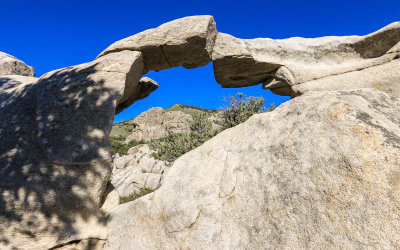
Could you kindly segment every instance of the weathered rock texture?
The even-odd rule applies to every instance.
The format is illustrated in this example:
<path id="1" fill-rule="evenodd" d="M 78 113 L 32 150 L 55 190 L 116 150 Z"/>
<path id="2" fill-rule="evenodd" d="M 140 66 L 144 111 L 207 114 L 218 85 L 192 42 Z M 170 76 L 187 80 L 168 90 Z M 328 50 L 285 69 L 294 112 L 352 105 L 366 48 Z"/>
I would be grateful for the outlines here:
<path id="1" fill-rule="evenodd" d="M 75 240 L 91 238 L 105 239 L 106 235 L 104 224 L 100 211 L 101 199 L 112 170 L 108 138 L 113 122 L 115 112 L 125 100 L 132 100 L 131 89 L 136 88 L 143 73 L 143 58 L 141 52 L 121 51 L 103 57 L 95 61 L 50 72 L 38 79 L 20 76 L 12 76 L 0 77 L 0 136 L 1 140 L 0 147 L 0 248 L 19 248 L 44 249 Z M 140 96 L 136 91 L 134 94 Z"/>
<path id="2" fill-rule="evenodd" d="M 114 186 L 120 196 L 127 196 L 135 193 L 139 193 L 141 189 L 147 189 L 156 190 L 161 186 L 162 176 L 166 168 L 166 164 L 162 161 L 154 158 L 150 155 L 154 152 L 147 144 L 143 144 L 131 148 L 126 156 L 117 157 L 114 160 L 113 174 L 111 180 L 112 185 Z"/>
<path id="3" fill-rule="evenodd" d="M 251 86 L 263 83 L 263 88 L 268 89 L 277 94 L 295 97 L 311 90 L 330 90 L 351 89 L 364 87 L 375 88 L 389 93 L 396 96 L 400 96 L 398 88 L 400 81 L 398 72 L 400 53 L 400 22 L 393 23 L 371 34 L 364 36 L 345 36 L 341 37 L 333 36 L 317 38 L 302 38 L 298 37 L 283 39 L 258 38 L 254 39 L 240 39 L 227 34 L 217 32 L 215 22 L 211 16 L 192 16 L 175 20 L 162 25 L 157 28 L 147 30 L 114 43 L 101 53 L 99 57 L 122 50 L 128 50 L 141 51 L 144 55 L 145 72 L 149 70 L 159 70 L 182 66 L 189 68 L 204 66 L 212 59 L 215 77 L 218 83 L 227 88 Z M 366 81 L 357 81 L 360 75 L 364 76 L 373 72 L 374 78 Z"/>
<path id="4" fill-rule="evenodd" d="M 334 249 L 339 248 L 377 248 L 394 249 L 400 246 L 400 100 L 378 91 L 365 89 L 351 91 L 311 92 L 282 105 L 272 112 L 253 116 L 246 122 L 223 132 L 201 146 L 178 159 L 165 175 L 162 187 L 151 194 L 129 203 L 118 206 L 109 213 L 109 234 L 106 248 L 111 249 L 187 249 L 259 249 L 260 247 L 293 249 L 304 248 Z"/>
<path id="5" fill-rule="evenodd" d="M 135 126 L 132 131 L 130 135 L 126 138 L 126 142 L 134 140 L 138 141 L 143 140 L 147 140 L 156 139 L 160 138 L 165 137 L 170 133 L 186 133 L 190 131 L 190 123 L 192 120 L 192 116 L 184 113 L 180 111 L 164 111 L 161 107 L 156 107 L 140 114 L 130 122 Z"/>
<path id="6" fill-rule="evenodd" d="M 14 57 L 3 52 L 0 52 L 0 76 L 11 75 L 33 76 L 35 76 L 35 73 L 33 67 L 26 65 L 25 63 L 18 59 Z"/>
<path id="7" fill-rule="evenodd" d="M 118 51 L 125 50 L 141 51 L 144 55 L 145 69 L 157 71 L 174 67 L 182 66 L 186 68 L 193 68 L 207 65 L 211 60 L 211 54 L 217 32 L 216 25 L 212 16 L 203 15 L 205 16 L 192 16 L 178 19 L 164 24 L 156 28 L 147 30 L 127 38 L 118 41 L 111 45 L 99 55 L 99 57 L 111 53 Z"/>
<path id="8" fill-rule="evenodd" d="M 178 159 L 157 191 L 134 202 L 119 206 L 109 213 L 108 248 L 210 248 L 241 248 L 256 249 L 263 245 L 273 248 L 400 248 L 400 180 L 400 109 L 399 86 L 400 22 L 394 23 L 368 36 L 328 37 L 311 39 L 293 38 L 278 40 L 263 38 L 245 40 L 217 32 L 212 16 L 194 16 L 176 20 L 117 42 L 105 50 L 95 61 L 47 73 L 39 79 L 33 77 L 33 68 L 4 53 L 0 53 L 0 75 L 8 75 L 0 77 L 0 248 L 19 248 L 44 249 L 56 246 L 62 247 L 77 243 L 83 247 L 94 238 L 101 240 L 107 237 L 100 208 L 104 200 L 104 191 L 111 174 L 111 158 L 108 139 L 115 114 L 157 88 L 157 83 L 141 76 L 149 70 L 160 70 L 180 66 L 191 68 L 207 65 L 212 58 L 216 80 L 224 87 L 241 87 L 263 83 L 263 87 L 281 95 L 305 95 L 286 104 L 271 113 L 255 116 L 246 123 L 224 132 L 197 149 Z M 352 89 L 369 87 L 387 92 L 364 90 L 306 93 L 312 90 Z M 103 211 L 108 211 L 118 202 L 114 191 L 114 198 L 103 206 Z M 156 164 L 146 164 L 147 169 L 141 172 L 154 174 Z M 160 126 L 146 131 L 149 135 L 159 133 Z M 123 170 L 131 177 L 130 161 Z"/>
<path id="9" fill-rule="evenodd" d="M 52 248 L 52 250 L 104 250 L 105 240 L 95 239 L 85 239 L 83 240 L 82 240 L 70 242 L 66 244 Z"/>
<path id="10" fill-rule="evenodd" d="M 400 80 L 398 72 L 400 52 L 400 21 L 389 25 L 378 31 L 366 36 L 325 37 L 308 39 L 299 37 L 277 40 L 265 38 L 249 39 L 239 39 L 227 34 L 218 33 L 212 55 L 215 77 L 218 82 L 224 87 L 238 87 L 249 86 L 263 83 L 263 87 L 277 94 L 295 96 L 302 94 L 310 90 L 330 90 L 351 89 L 361 87 L 376 88 L 400 96 L 399 88 Z M 358 80 L 360 75 L 369 75 L 373 72 L 374 78 L 367 81 Z"/>
<path id="11" fill-rule="evenodd" d="M 138 100 L 144 99 L 145 98 L 158 88 L 158 83 L 148 77 L 144 77 L 140 79 L 140 81 L 136 84 L 134 84 L 128 88 L 126 88 L 124 93 L 125 99 L 119 101 L 116 111 L 117 114 L 131 105 Z"/>

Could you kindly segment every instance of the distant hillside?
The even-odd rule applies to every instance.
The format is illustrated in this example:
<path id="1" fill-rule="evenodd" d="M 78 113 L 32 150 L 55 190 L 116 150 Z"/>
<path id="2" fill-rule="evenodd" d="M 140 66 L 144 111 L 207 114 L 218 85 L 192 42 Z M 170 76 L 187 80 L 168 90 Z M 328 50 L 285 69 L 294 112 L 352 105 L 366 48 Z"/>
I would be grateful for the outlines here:
<path id="1" fill-rule="evenodd" d="M 135 126 L 133 121 L 136 117 L 129 120 L 124 121 L 114 124 L 110 134 L 110 138 L 116 140 L 121 141 L 125 141 L 125 140 L 131 133 Z M 218 110 L 209 109 L 205 109 L 198 107 L 188 105 L 180 104 L 176 104 L 163 110 L 167 112 L 172 111 L 180 111 L 184 113 L 192 116 L 196 114 L 202 113 L 206 113 L 210 115 L 214 114 L 218 112 Z M 138 116 L 144 113 L 144 112 L 138 115 Z"/>
<path id="2" fill-rule="evenodd" d="M 218 112 L 218 110 L 212 109 L 206 109 L 189 105 L 180 104 L 176 104 L 164 110 L 167 111 L 182 111 L 182 112 L 187 114 L 192 115 L 204 112 L 208 113 L 213 114 Z"/>

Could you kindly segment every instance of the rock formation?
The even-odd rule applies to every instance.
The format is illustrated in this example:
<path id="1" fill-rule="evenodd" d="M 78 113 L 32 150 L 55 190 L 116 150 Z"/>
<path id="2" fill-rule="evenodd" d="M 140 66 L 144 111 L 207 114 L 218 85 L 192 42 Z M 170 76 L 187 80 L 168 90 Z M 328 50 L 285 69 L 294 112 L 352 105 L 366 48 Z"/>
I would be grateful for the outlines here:
<path id="1" fill-rule="evenodd" d="M 141 52 L 121 51 L 103 57 L 92 62 L 50 72 L 38 79 L 20 76 L 8 76 L 0 78 L 0 115 L 4 122 L 0 122 L 0 177 L 1 181 L 0 210 L 0 248 L 10 245 L 16 248 L 24 248 L 28 246 L 35 249 L 49 248 L 67 242 L 79 239 L 96 238 L 104 239 L 106 235 L 103 218 L 100 212 L 101 198 L 111 174 L 111 158 L 108 139 L 116 110 L 120 109 L 119 105 L 127 100 L 131 101 L 133 96 L 144 96 L 137 92 L 143 69 L 143 58 Z"/>
<path id="2" fill-rule="evenodd" d="M 265 38 L 240 39 L 218 32 L 212 16 L 196 16 L 179 19 L 111 44 L 95 61 L 50 72 L 37 79 L 31 67 L 3 52 L 0 57 L 0 248 L 22 248 L 43 249 L 55 247 L 68 248 L 69 243 L 85 248 L 94 237 L 101 249 L 106 238 L 108 249 L 123 248 L 258 248 L 266 245 L 272 248 L 379 248 L 400 248 L 399 196 L 400 114 L 399 86 L 400 22 L 394 23 L 367 36 L 328 37 L 310 39 L 294 38 L 275 40 Z M 247 122 L 222 133 L 199 148 L 179 158 L 167 173 L 160 189 L 138 200 L 112 208 L 117 202 L 116 193 L 105 195 L 112 168 L 108 139 L 115 114 L 155 90 L 158 83 L 142 77 L 148 70 L 160 70 L 180 66 L 191 68 L 207 65 L 212 59 L 216 80 L 224 87 L 242 87 L 260 84 L 278 94 L 298 97 L 270 113 L 254 116 Z M 100 210 L 103 205 L 103 211 L 110 211 L 106 220 Z M 146 172 L 153 174 L 154 166 Z M 372 89 L 348 90 L 367 87 Z M 104 227 L 107 221 L 108 235 Z"/>
<path id="3" fill-rule="evenodd" d="M 154 29 L 150 29 L 119 41 L 111 45 L 98 56 L 100 57 L 117 51 L 128 50 L 139 51 L 143 53 L 144 57 L 146 71 L 151 70 L 157 71 L 174 67 L 182 66 L 186 68 L 193 68 L 207 65 L 211 60 L 211 54 L 217 32 L 213 16 L 192 16 L 178 19 L 164 24 Z"/>
<path id="4" fill-rule="evenodd" d="M 396 249 L 400 247 L 399 199 L 400 195 L 400 99 L 369 89 L 348 91 L 311 92 L 282 105 L 274 111 L 254 116 L 244 123 L 224 131 L 201 146 L 178 159 L 164 176 L 163 186 L 153 193 L 132 202 L 120 205 L 109 213 L 107 249 L 129 249 L 133 248 L 148 249 L 257 249 L 261 247 L 294 249 L 301 248 L 320 248 L 325 249 L 348 248 L 353 249 L 369 247 L 374 248 Z"/>
<path id="5" fill-rule="evenodd" d="M 20 60 L 14 57 L 3 52 L 0 52 L 0 76 L 11 75 L 34 76 L 35 76 L 35 73 L 33 67 L 27 65 L 23 62 Z"/>
<path id="6" fill-rule="evenodd" d="M 170 134 L 181 133 L 186 133 L 190 132 L 190 126 L 195 115 L 206 115 L 212 124 L 212 129 L 219 129 L 221 126 L 217 124 L 220 119 L 219 113 L 217 110 L 207 109 L 181 104 L 176 104 L 166 109 L 162 109 L 161 107 L 154 107 L 146 111 L 141 113 L 136 117 L 129 120 L 114 124 L 109 137 L 120 142 L 128 143 L 132 141 L 148 141 L 165 137 Z"/>
<path id="7" fill-rule="evenodd" d="M 400 22 L 393 23 L 371 34 L 364 36 L 349 36 L 337 37 L 333 36 L 317 38 L 302 38 L 298 37 L 283 39 L 258 38 L 254 39 L 240 39 L 227 34 L 217 32 L 213 18 L 209 16 L 195 16 L 178 19 L 162 25 L 155 29 L 150 29 L 117 42 L 109 46 L 99 57 L 116 51 L 125 50 L 141 51 L 144 55 L 146 70 L 159 70 L 183 65 L 187 68 L 204 66 L 212 59 L 215 77 L 218 83 L 226 88 L 250 86 L 260 84 L 265 89 L 269 89 L 276 94 L 295 97 L 311 90 L 336 90 L 368 87 L 384 91 L 396 96 L 400 96 L 400 91 L 398 87 L 400 83 L 398 67 L 400 66 Z M 359 81 L 359 76 L 370 75 L 374 78 L 365 77 L 364 81 Z"/>
<path id="8" fill-rule="evenodd" d="M 120 196 L 127 196 L 135 193 L 139 193 L 141 189 L 157 190 L 161 185 L 162 175 L 166 169 L 166 165 L 163 161 L 155 159 L 151 155 L 153 152 L 147 144 L 143 144 L 131 148 L 126 156 L 117 156 L 114 160 L 114 165 L 111 183 L 114 187 Z"/>
<path id="9" fill-rule="evenodd" d="M 175 111 L 165 112 L 161 107 L 156 107 L 150 109 L 147 111 L 140 114 L 132 120 L 132 124 L 135 126 L 132 131 L 130 135 L 126 138 L 126 142 L 134 140 L 138 141 L 143 140 L 148 140 L 161 138 L 166 136 L 170 133 L 186 133 L 190 131 L 190 121 L 192 120 L 192 116 L 184 113 L 180 111 Z"/>
<path id="10" fill-rule="evenodd" d="M 239 39 L 227 34 L 218 33 L 213 51 L 212 58 L 216 80 L 224 87 L 238 87 L 249 86 L 263 83 L 263 88 L 268 89 L 277 94 L 282 95 L 296 96 L 311 90 L 335 90 L 368 87 L 386 91 L 400 97 L 399 87 L 400 80 L 398 71 L 385 69 L 389 68 L 394 69 L 400 66 L 400 21 L 389 25 L 378 31 L 366 36 L 325 37 L 308 39 L 297 37 L 277 40 L 265 38 L 249 39 Z M 359 74 L 370 74 L 373 70 L 374 78 L 367 81 L 358 81 Z M 359 72 L 365 70 L 370 72 Z"/>

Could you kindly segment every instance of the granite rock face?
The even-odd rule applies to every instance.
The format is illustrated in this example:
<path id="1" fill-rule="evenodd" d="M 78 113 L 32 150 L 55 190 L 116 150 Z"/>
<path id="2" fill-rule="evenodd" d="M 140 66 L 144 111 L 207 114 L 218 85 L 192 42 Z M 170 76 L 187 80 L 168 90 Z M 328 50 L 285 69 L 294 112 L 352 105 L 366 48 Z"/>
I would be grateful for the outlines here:
<path id="1" fill-rule="evenodd" d="M 172 21 L 164 24 L 156 28 L 147 30 L 127 38 L 118 41 L 111 45 L 99 55 L 99 57 L 122 50 L 128 50 L 139 51 L 143 53 L 146 70 L 153 70 L 157 71 L 174 67 L 182 66 L 186 68 L 193 68 L 207 65 L 211 60 L 211 54 L 217 32 L 216 25 L 212 16 L 203 15 L 205 16 L 191 16 L 178 19 Z"/>
<path id="2" fill-rule="evenodd" d="M 108 138 L 113 122 L 114 115 L 120 104 L 132 98 L 130 90 L 138 85 L 143 73 L 143 58 L 141 52 L 121 51 L 103 57 L 95 61 L 50 72 L 44 75 L 39 79 L 21 76 L 10 76 L 0 77 L 0 115 L 3 119 L 0 123 L 0 180 L 0 248 L 24 248 L 29 245 L 32 249 L 45 249 L 74 240 L 91 238 L 104 239 L 106 234 L 100 209 L 102 196 L 112 171 Z"/>
<path id="3" fill-rule="evenodd" d="M 141 189 L 147 189 L 154 190 L 158 189 L 161 185 L 163 174 L 167 167 L 163 161 L 156 159 L 151 155 L 153 152 L 147 144 L 142 144 L 132 148 L 128 151 L 128 155 L 124 156 L 117 156 L 114 160 L 114 167 L 111 182 L 120 196 L 127 196 L 131 194 L 139 193 Z M 124 159 L 125 164 L 121 164 L 122 160 L 118 158 Z"/>
<path id="4" fill-rule="evenodd" d="M 399 83 L 398 71 L 394 72 L 400 56 L 400 21 L 389 25 L 371 34 L 364 36 L 323 37 L 310 39 L 297 37 L 285 39 L 258 38 L 254 39 L 240 39 L 224 33 L 218 33 L 212 55 L 215 77 L 218 83 L 225 87 L 238 87 L 249 86 L 263 83 L 263 88 L 268 89 L 277 94 L 282 95 L 298 96 L 310 90 L 349 89 L 360 87 L 366 87 L 374 88 L 376 84 L 387 85 L 383 90 L 398 89 Z M 375 80 L 355 82 L 360 70 L 375 71 Z M 344 74 L 342 81 L 332 86 L 331 82 L 336 81 L 338 76 Z M 391 67 L 391 72 L 381 70 L 382 67 Z M 394 93 L 388 92 L 399 96 L 398 92 Z"/>
<path id="5" fill-rule="evenodd" d="M 165 137 L 170 133 L 186 133 L 190 132 L 190 123 L 192 120 L 192 116 L 181 111 L 164 111 L 161 107 L 156 107 L 150 109 L 147 111 L 140 114 L 132 120 L 132 124 L 135 126 L 132 131 L 130 135 L 126 138 L 126 142 L 134 140 L 138 141 L 156 139 L 160 138 Z"/>
<path id="6" fill-rule="evenodd" d="M 33 67 L 27 65 L 23 62 L 15 57 L 10 55 L 3 52 L 0 52 L 0 76 L 10 75 L 14 75 L 29 76 L 33 77 L 35 76 L 35 72 L 33 68 Z"/>
<path id="7" fill-rule="evenodd" d="M 369 35 L 339 37 L 272 39 L 240 39 L 216 31 L 214 19 L 210 16 L 193 16 L 176 20 L 116 42 L 100 54 L 95 61 L 50 72 L 35 79 L 33 68 L 5 53 L 0 54 L 0 248 L 30 248 L 35 249 L 104 247 L 106 237 L 108 249 L 163 249 L 167 248 L 218 249 L 256 249 L 266 245 L 272 248 L 400 248 L 400 87 L 400 22 L 393 23 Z M 116 162 L 113 170 L 109 142 L 109 136 L 115 115 L 139 99 L 143 99 L 159 86 L 155 81 L 141 76 L 149 70 L 160 70 L 181 66 L 188 68 L 204 66 L 212 60 L 216 79 L 224 87 L 243 87 L 259 84 L 277 94 L 297 97 L 272 112 L 254 116 L 246 122 L 221 133 L 201 146 L 179 158 L 165 175 L 165 165 L 152 158 L 149 149 L 142 146 L 130 150 L 128 156 Z M 166 136 L 167 131 L 179 133 L 188 131 L 190 116 L 182 112 L 177 117 L 157 108 L 139 117 L 129 140 L 153 139 Z M 117 206 L 120 195 L 127 195 L 139 188 L 155 189 L 162 185 L 157 191 L 132 202 Z M 116 189 L 105 192 L 111 177 Z"/>
<path id="8" fill-rule="evenodd" d="M 389 96 L 385 93 L 368 89 L 349 91 L 327 91 L 309 92 L 282 105 L 272 112 L 255 115 L 244 123 L 221 133 L 198 148 L 179 158 L 167 172 L 160 189 L 135 201 L 123 204 L 110 211 L 108 226 L 109 232 L 106 249 L 128 249 L 132 248 L 149 249 L 189 248 L 194 249 L 257 249 L 261 246 L 292 249 L 301 248 L 381 248 L 394 249 L 400 247 L 400 126 L 400 99 Z"/>

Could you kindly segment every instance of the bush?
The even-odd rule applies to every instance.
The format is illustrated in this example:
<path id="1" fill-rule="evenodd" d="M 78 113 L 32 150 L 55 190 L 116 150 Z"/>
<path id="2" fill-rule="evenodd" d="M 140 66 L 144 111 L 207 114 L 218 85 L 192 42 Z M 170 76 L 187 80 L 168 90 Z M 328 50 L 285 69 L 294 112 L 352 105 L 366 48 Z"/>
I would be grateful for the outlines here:
<path id="1" fill-rule="evenodd" d="M 237 93 L 236 96 L 231 96 L 225 100 L 228 102 L 229 106 L 222 111 L 221 115 L 221 119 L 217 124 L 221 125 L 223 130 L 229 128 L 233 127 L 245 121 L 249 118 L 254 114 L 265 112 L 267 111 L 264 105 L 265 101 L 263 97 L 247 97 L 241 93 Z M 268 111 L 271 111 L 275 109 L 275 105 L 271 104 Z"/>
<path id="2" fill-rule="evenodd" d="M 154 191 L 156 190 L 147 189 L 145 188 L 141 188 L 139 193 L 134 193 L 127 196 L 121 196 L 120 199 L 120 204 L 126 203 L 137 199 Z"/>
<path id="3" fill-rule="evenodd" d="M 140 141 L 131 141 L 128 143 L 124 143 L 124 142 L 114 138 L 110 138 L 110 143 L 111 151 L 113 155 L 117 153 L 118 153 L 121 155 L 126 155 L 129 149 L 140 144 L 142 144 L 146 143 L 146 142 L 142 140 Z"/>
<path id="4" fill-rule="evenodd" d="M 165 161 L 173 162 L 182 155 L 199 146 L 209 139 L 215 136 L 219 131 L 217 130 L 212 130 L 212 123 L 208 120 L 209 115 L 203 113 L 193 115 L 193 119 L 190 126 L 190 132 L 186 134 L 173 134 L 171 133 L 166 137 L 150 141 L 150 146 L 157 152 L 152 155 L 156 158 Z"/>
<path id="5" fill-rule="evenodd" d="M 271 104 L 268 110 L 264 107 L 265 101 L 262 97 L 245 97 L 242 93 L 238 93 L 235 97 L 231 97 L 227 99 L 229 106 L 221 112 L 221 119 L 214 121 L 222 127 L 213 131 L 212 127 L 212 123 L 209 119 L 209 115 L 205 113 L 195 114 L 190 126 L 190 132 L 186 134 L 173 134 L 171 133 L 166 137 L 150 141 L 151 148 L 157 152 L 153 154 L 155 158 L 166 161 L 173 162 L 182 155 L 199 146 L 223 130 L 237 125 L 245 121 L 254 114 L 275 110 L 275 105 Z"/>

